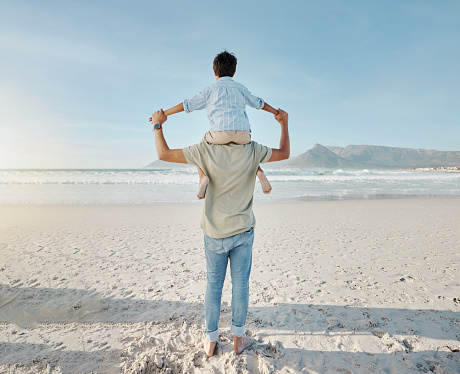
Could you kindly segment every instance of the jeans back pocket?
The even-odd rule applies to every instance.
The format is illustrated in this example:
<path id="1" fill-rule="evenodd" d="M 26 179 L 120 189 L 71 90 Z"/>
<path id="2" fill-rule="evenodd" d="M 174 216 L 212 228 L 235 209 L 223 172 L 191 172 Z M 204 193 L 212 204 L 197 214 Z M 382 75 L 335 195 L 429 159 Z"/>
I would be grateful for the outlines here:
<path id="1" fill-rule="evenodd" d="M 225 253 L 226 251 L 223 243 L 224 239 L 218 239 L 212 238 L 206 235 L 204 235 L 204 240 L 205 248 L 210 251 L 219 254 Z"/>
<path id="2" fill-rule="evenodd" d="M 252 245 L 254 238 L 254 231 L 252 228 L 240 234 L 241 241 L 241 245 L 246 245 L 244 246 L 251 245 Z"/>

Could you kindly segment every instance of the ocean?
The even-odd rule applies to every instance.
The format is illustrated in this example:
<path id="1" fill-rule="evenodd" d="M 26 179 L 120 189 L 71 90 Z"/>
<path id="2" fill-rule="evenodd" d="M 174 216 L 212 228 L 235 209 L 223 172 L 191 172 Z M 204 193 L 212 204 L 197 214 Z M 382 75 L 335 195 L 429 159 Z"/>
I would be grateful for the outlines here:
<path id="1" fill-rule="evenodd" d="M 115 204 L 198 203 L 196 193 L 198 185 L 198 176 L 195 167 L 165 170 L 125 169 L 98 170 L 94 169 L 66 170 L 0 170 L 0 204 Z M 402 198 L 436 196 L 441 197 L 460 196 L 460 173 L 368 170 L 349 171 L 339 170 L 266 170 L 266 174 L 273 187 L 271 194 L 264 195 L 257 180 L 254 197 L 255 201 L 333 200 Z"/>

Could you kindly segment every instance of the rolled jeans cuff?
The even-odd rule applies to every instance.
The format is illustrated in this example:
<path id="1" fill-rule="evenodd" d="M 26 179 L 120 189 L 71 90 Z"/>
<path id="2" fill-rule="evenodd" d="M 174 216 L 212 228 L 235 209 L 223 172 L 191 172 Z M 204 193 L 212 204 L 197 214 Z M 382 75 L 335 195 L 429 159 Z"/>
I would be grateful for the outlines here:
<path id="1" fill-rule="evenodd" d="M 218 337 L 218 331 L 217 329 L 211 332 L 206 331 L 205 333 L 205 337 L 207 341 L 212 342 L 217 341 Z"/>
<path id="2" fill-rule="evenodd" d="M 232 333 L 238 337 L 240 337 L 244 336 L 245 329 L 245 325 L 241 326 L 237 326 L 232 323 L 231 327 Z"/>

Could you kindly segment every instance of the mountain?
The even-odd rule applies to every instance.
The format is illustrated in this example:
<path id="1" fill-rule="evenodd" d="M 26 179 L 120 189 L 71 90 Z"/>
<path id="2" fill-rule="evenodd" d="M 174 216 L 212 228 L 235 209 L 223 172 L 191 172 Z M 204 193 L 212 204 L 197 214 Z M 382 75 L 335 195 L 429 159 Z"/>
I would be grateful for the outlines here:
<path id="1" fill-rule="evenodd" d="M 360 164 L 353 161 L 350 161 L 338 155 L 326 147 L 316 143 L 313 148 L 298 156 L 286 162 L 283 166 L 285 168 L 297 168 L 301 169 L 306 168 L 317 168 L 340 169 L 352 169 L 361 168 Z"/>
<path id="2" fill-rule="evenodd" d="M 338 155 L 346 159 L 361 163 L 378 165 L 397 168 L 404 167 L 410 168 L 431 167 L 460 166 L 460 152 L 449 152 L 433 150 L 418 149 L 402 148 L 379 146 L 350 145 L 345 148 L 335 150 Z"/>
<path id="3" fill-rule="evenodd" d="M 314 147 L 298 156 L 285 161 L 278 162 L 271 164 L 264 164 L 262 168 L 273 169 L 295 168 L 300 169 L 316 168 L 337 169 L 401 169 L 424 168 L 447 167 L 460 167 L 460 151 L 443 151 L 392 147 L 367 145 L 350 145 L 346 147 L 324 146 L 320 144 L 315 144 Z M 150 169 L 170 169 L 191 167 L 186 164 L 177 164 L 157 160 L 143 168 Z"/>
<path id="4" fill-rule="evenodd" d="M 381 146 L 361 145 L 350 145 L 344 148 L 340 147 L 325 147 L 317 143 L 313 148 L 283 164 L 282 168 L 298 168 L 302 169 L 306 168 L 355 169 L 391 169 L 414 168 L 447 167 L 455 167 L 460 166 L 460 152 L 452 151 L 452 152 L 432 150 L 402 148 Z"/>
<path id="5" fill-rule="evenodd" d="M 173 163 L 159 160 L 158 160 L 155 161 L 143 167 L 143 169 L 181 169 L 193 166 L 192 165 L 186 164 Z"/>

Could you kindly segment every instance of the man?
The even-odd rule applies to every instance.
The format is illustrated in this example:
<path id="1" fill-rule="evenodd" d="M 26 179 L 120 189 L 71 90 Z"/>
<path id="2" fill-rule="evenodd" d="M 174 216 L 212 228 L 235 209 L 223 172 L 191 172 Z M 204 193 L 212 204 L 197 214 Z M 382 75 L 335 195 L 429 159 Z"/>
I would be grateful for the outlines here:
<path id="1" fill-rule="evenodd" d="M 162 127 L 167 118 L 162 110 L 155 112 L 150 119 L 154 127 L 156 148 L 159 159 L 168 162 L 193 164 L 201 168 L 209 178 L 201 224 L 204 234 L 204 244 L 207 268 L 207 285 L 205 299 L 205 329 L 204 348 L 208 358 L 213 355 L 218 335 L 218 324 L 220 313 L 222 291 L 228 261 L 230 261 L 232 284 L 232 331 L 234 335 L 234 350 L 238 355 L 251 345 L 253 341 L 244 335 L 249 297 L 249 278 L 252 262 L 252 248 L 254 236 L 255 219 L 252 209 L 256 174 L 260 163 L 287 160 L 290 154 L 290 142 L 288 128 L 288 114 L 280 109 L 275 118 L 281 125 L 281 133 L 279 149 L 272 149 L 254 142 L 242 145 L 233 143 L 218 145 L 203 142 L 183 149 L 169 149 L 164 137 Z"/>

